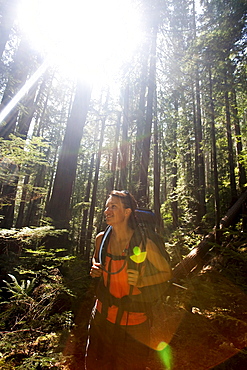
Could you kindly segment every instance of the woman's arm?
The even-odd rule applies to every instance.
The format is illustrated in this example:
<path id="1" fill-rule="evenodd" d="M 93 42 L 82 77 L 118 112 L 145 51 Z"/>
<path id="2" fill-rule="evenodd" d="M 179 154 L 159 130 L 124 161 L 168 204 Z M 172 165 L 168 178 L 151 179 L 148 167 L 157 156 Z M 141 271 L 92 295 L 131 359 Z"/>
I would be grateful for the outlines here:
<path id="1" fill-rule="evenodd" d="M 130 269 L 127 270 L 128 274 L 128 283 L 135 286 L 140 288 L 145 286 L 149 286 L 165 282 L 170 279 L 172 275 L 170 266 L 166 259 L 163 257 L 158 248 L 150 239 L 147 239 L 146 248 L 146 257 L 155 267 L 158 271 L 156 274 L 145 276 L 145 265 L 141 270 L 141 271 Z"/>
<path id="2" fill-rule="evenodd" d="M 98 262 L 99 260 L 99 251 L 102 238 L 104 233 L 102 232 L 96 236 L 95 243 L 95 249 L 94 254 L 92 260 L 92 266 L 90 272 L 91 277 L 96 278 L 96 277 L 100 277 L 102 275 L 102 271 L 100 263 Z"/>

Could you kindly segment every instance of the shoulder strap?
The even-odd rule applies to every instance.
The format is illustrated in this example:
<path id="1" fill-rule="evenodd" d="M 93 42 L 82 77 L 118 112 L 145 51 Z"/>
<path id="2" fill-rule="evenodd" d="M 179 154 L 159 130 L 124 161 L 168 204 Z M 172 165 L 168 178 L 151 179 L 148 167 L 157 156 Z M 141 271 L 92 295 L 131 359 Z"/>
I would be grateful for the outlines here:
<path id="1" fill-rule="evenodd" d="M 142 242 L 142 251 L 145 251 L 146 245 L 146 241 L 147 237 L 145 233 L 139 225 L 135 230 L 131 238 L 129 246 L 129 252 L 131 253 L 133 252 L 133 248 L 137 246 L 138 248 Z"/>
<path id="2" fill-rule="evenodd" d="M 101 265 L 104 265 L 106 255 L 107 251 L 107 247 L 109 242 L 110 235 L 112 230 L 112 226 L 108 225 L 106 228 L 102 238 L 99 250 L 99 261 Z"/>
<path id="3" fill-rule="evenodd" d="M 125 268 L 127 261 L 126 256 L 114 256 L 111 254 L 107 252 L 107 248 L 109 241 L 110 235 L 112 230 L 112 226 L 108 225 L 103 235 L 99 250 L 99 262 L 101 265 L 102 270 L 106 272 L 107 274 L 112 275 L 118 274 L 120 272 Z M 106 270 L 104 266 L 106 256 L 112 257 L 111 258 L 111 260 L 122 260 L 124 261 L 121 268 L 118 270 L 114 272 L 109 271 L 111 270 Z"/>

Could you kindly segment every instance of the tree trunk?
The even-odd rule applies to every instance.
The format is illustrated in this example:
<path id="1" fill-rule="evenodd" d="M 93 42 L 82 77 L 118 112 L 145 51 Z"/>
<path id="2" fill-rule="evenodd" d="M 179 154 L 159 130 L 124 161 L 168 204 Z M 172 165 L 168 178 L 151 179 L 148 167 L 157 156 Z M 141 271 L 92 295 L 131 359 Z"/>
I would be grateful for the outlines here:
<path id="1" fill-rule="evenodd" d="M 171 178 L 172 186 L 172 202 L 171 200 L 172 215 L 173 223 L 172 223 L 174 231 L 178 226 L 178 203 L 177 196 L 178 198 L 177 189 L 177 137 L 178 115 L 178 101 L 177 92 L 175 91 L 173 95 L 174 99 L 174 113 L 173 124 L 171 130 L 172 139 L 171 148 L 171 156 L 172 170 L 171 168 L 172 176 L 172 180 Z"/>
<path id="2" fill-rule="evenodd" d="M 129 119 L 129 84 L 125 87 L 124 96 L 124 104 L 123 115 L 122 136 L 122 140 L 120 150 L 120 188 L 123 189 L 127 189 L 127 179 L 128 169 L 127 169 L 129 153 L 128 133 Z"/>
<path id="3" fill-rule="evenodd" d="M 96 201 L 97 190 L 98 186 L 98 182 L 100 166 L 102 148 L 104 136 L 106 117 L 104 117 L 102 121 L 100 137 L 98 155 L 97 154 L 95 173 L 93 184 L 93 188 L 90 207 L 89 218 L 87 235 L 86 252 L 86 259 L 89 263 L 90 258 L 91 246 L 91 242 L 93 230 L 93 222 L 95 209 Z"/>
<path id="4" fill-rule="evenodd" d="M 239 186 L 242 191 L 245 187 L 246 183 L 246 174 L 245 169 L 241 160 L 241 157 L 243 153 L 242 138 L 239 119 L 238 112 L 236 95 L 236 91 L 233 87 L 231 93 L 232 100 L 232 104 L 231 105 L 232 109 L 232 113 L 235 129 L 236 141 L 238 160 L 239 180 Z"/>
<path id="5" fill-rule="evenodd" d="M 233 144 L 231 128 L 230 106 L 228 89 L 227 84 L 227 78 L 225 75 L 225 104 L 226 122 L 227 138 L 228 148 L 228 152 L 229 172 L 230 179 L 231 193 L 231 203 L 232 205 L 235 201 L 237 197 L 236 182 L 234 168 L 235 168 L 234 163 Z"/>
<path id="6" fill-rule="evenodd" d="M 198 66 L 196 63 L 196 135 L 195 133 L 196 141 L 196 154 L 198 166 L 199 167 L 195 168 L 195 173 L 198 179 L 197 182 L 198 182 L 197 201 L 198 199 L 197 208 L 197 223 L 199 224 L 202 218 L 206 213 L 206 204 L 205 197 L 206 199 L 205 192 L 206 192 L 205 187 L 205 167 L 204 163 L 203 142 L 202 128 L 201 111 L 200 86 L 199 81 L 199 77 Z"/>
<path id="7" fill-rule="evenodd" d="M 121 113 L 118 113 L 117 117 L 117 121 L 115 135 L 113 151 L 112 156 L 111 167 L 111 171 L 110 169 L 111 174 L 109 179 L 107 183 L 107 193 L 108 193 L 115 188 L 116 171 L 117 165 L 118 146 L 119 137 L 120 133 L 121 117 Z"/>
<path id="8" fill-rule="evenodd" d="M 146 100 L 147 81 L 148 67 L 148 54 L 146 50 L 147 46 L 145 43 L 144 48 L 142 62 L 142 69 L 140 79 L 140 90 L 138 110 L 137 116 L 136 129 L 136 138 L 134 154 L 134 164 L 131 188 L 132 194 L 136 197 L 138 196 L 137 191 L 137 186 L 139 181 L 140 173 L 140 168 L 142 149 L 142 144 L 143 136 L 144 128 L 143 130 L 145 120 Z"/>
<path id="9" fill-rule="evenodd" d="M 164 227 L 163 222 L 160 211 L 161 204 L 160 201 L 160 169 L 159 148 L 159 138 L 158 129 L 157 108 L 157 97 L 155 93 L 154 112 L 155 112 L 154 125 L 153 144 L 154 148 L 154 211 L 156 215 L 157 219 L 157 222 L 159 229 L 158 231 L 161 233 L 164 231 Z"/>
<path id="10" fill-rule="evenodd" d="M 150 154 L 150 146 L 151 134 L 153 115 L 153 103 L 156 84 L 155 82 L 156 68 L 156 47 L 158 27 L 154 26 L 152 30 L 152 41 L 151 48 L 150 65 L 148 83 L 147 107 L 145 127 L 144 130 L 144 136 L 142 146 L 142 152 L 140 172 L 140 177 L 138 195 L 138 199 L 137 199 L 142 206 L 147 206 L 148 202 L 148 170 Z"/>
<path id="11" fill-rule="evenodd" d="M 39 226 L 41 216 L 41 212 L 39 209 L 39 205 L 40 205 L 43 198 L 43 194 L 38 191 L 38 188 L 43 188 L 45 183 L 46 166 L 42 165 L 40 167 L 39 165 L 39 170 L 36 176 L 34 184 L 34 189 L 31 194 L 31 198 L 28 207 L 27 213 L 25 218 L 25 222 L 24 226 Z"/>
<path id="12" fill-rule="evenodd" d="M 24 211 L 26 202 L 27 194 L 27 186 L 29 182 L 30 176 L 29 174 L 25 176 L 22 189 L 22 193 L 21 200 L 20 204 L 17 218 L 15 227 L 18 228 L 22 228 L 24 223 Z"/>
<path id="13" fill-rule="evenodd" d="M 196 197 L 197 195 L 197 225 L 201 222 L 202 217 L 206 214 L 206 205 L 205 172 L 204 160 L 203 145 L 202 124 L 201 113 L 201 108 L 200 87 L 199 72 L 199 68 L 198 61 L 199 57 L 196 53 L 195 58 L 196 59 L 195 66 L 195 102 L 196 104 L 194 108 L 195 110 L 194 122 L 195 124 L 195 186 L 197 189 Z M 196 31 L 195 10 L 195 1 L 193 1 L 193 33 L 195 43 L 197 39 Z"/>
<path id="14" fill-rule="evenodd" d="M 70 202 L 76 173 L 77 161 L 80 145 L 89 105 L 91 94 L 91 88 L 86 84 L 78 82 L 71 112 L 67 125 L 62 147 L 57 167 L 56 177 L 55 177 L 52 195 L 49 204 L 47 214 L 53 221 L 56 228 L 69 228 L 70 212 Z"/>
<path id="15" fill-rule="evenodd" d="M 11 172 L 12 174 L 12 179 L 11 183 L 3 185 L 2 190 L 1 196 L 1 200 L 3 204 L 2 208 L 0 209 L 0 213 L 3 217 L 0 222 L 0 227 L 3 228 L 9 229 L 13 226 L 14 214 L 15 201 L 17 189 L 17 186 L 19 178 L 19 173 L 20 167 L 13 163 L 11 163 L 9 167 L 10 174 Z"/>
<path id="16" fill-rule="evenodd" d="M 5 108 L 26 81 L 31 68 L 33 66 L 33 62 L 30 58 L 30 51 L 26 40 L 22 40 L 16 53 L 11 69 L 11 74 L 4 92 L 1 104 L 1 109 Z M 3 120 L 5 121 L 4 125 L 0 126 L 0 136 L 6 139 L 8 138 L 10 134 L 14 132 L 17 122 L 19 112 L 19 108 L 18 103 Z"/>
<path id="17" fill-rule="evenodd" d="M 214 110 L 213 93 L 212 80 L 211 71 L 211 67 L 209 67 L 209 97 L 210 101 L 209 105 L 211 128 L 212 153 L 213 161 L 213 167 L 214 187 L 215 209 L 215 221 L 216 229 L 220 228 L 219 227 L 220 217 L 220 205 L 219 188 L 218 179 L 217 158 L 216 140 L 215 127 L 215 117 Z"/>
<path id="18" fill-rule="evenodd" d="M 86 206 L 83 210 L 83 214 L 82 218 L 79 245 L 79 254 L 84 255 L 86 251 L 87 237 L 87 221 L 88 217 L 89 207 Z M 93 175 L 94 159 L 94 152 L 91 157 L 90 167 L 89 168 L 87 185 L 84 199 L 84 203 L 88 203 L 89 205 L 90 198 L 90 194 L 92 182 Z"/>

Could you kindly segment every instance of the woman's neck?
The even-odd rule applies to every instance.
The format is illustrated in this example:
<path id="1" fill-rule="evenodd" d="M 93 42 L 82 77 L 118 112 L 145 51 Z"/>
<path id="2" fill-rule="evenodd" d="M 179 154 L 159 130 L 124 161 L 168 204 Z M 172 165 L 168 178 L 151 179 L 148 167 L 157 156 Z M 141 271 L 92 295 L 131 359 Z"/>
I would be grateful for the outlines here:
<path id="1" fill-rule="evenodd" d="M 128 249 L 129 244 L 134 231 L 134 230 L 129 227 L 124 227 L 126 228 L 120 227 L 114 227 L 112 231 L 112 233 L 110 237 L 110 249 L 112 254 L 115 255 L 120 255 Z"/>
<path id="2" fill-rule="evenodd" d="M 120 242 L 126 241 L 131 239 L 130 238 L 132 237 L 133 233 L 134 232 L 132 228 L 131 228 L 127 225 L 121 225 L 116 226 L 118 227 L 114 226 L 112 231 L 112 235 L 115 240 L 115 241 Z"/>

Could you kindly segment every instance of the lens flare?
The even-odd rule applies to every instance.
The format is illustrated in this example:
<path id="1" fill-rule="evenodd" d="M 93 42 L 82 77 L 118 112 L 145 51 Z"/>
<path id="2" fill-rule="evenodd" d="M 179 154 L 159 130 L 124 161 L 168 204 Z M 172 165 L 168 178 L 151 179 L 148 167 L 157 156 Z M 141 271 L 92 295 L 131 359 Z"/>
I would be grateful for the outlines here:
<path id="1" fill-rule="evenodd" d="M 141 250 L 140 247 L 136 246 L 133 248 L 133 251 L 134 255 L 139 256 L 141 254 Z"/>
<path id="2" fill-rule="evenodd" d="M 141 263 L 145 261 L 147 252 L 141 252 L 141 249 L 137 246 L 136 245 L 133 249 L 133 253 L 134 253 L 131 257 L 130 255 L 130 259 L 136 263 Z"/>
<path id="3" fill-rule="evenodd" d="M 162 362 L 164 365 L 166 370 L 171 370 L 172 368 L 172 351 L 170 346 L 165 342 L 160 342 L 157 347 L 157 349 L 156 349 Z"/>

